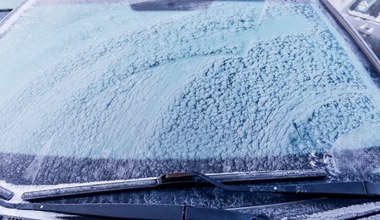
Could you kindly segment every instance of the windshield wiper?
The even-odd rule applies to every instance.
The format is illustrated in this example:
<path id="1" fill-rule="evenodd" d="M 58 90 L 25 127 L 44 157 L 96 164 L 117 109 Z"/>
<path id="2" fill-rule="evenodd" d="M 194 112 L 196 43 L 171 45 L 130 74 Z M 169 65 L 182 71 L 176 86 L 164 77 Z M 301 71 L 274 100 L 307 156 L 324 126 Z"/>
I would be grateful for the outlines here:
<path id="1" fill-rule="evenodd" d="M 199 178 L 219 188 L 227 191 L 248 192 L 264 192 L 275 193 L 296 194 L 300 194 L 311 195 L 313 194 L 325 196 L 340 195 L 363 196 L 367 197 L 376 196 L 380 196 L 380 183 L 375 183 L 363 181 L 340 182 L 320 183 L 294 184 L 290 185 L 262 186 L 237 186 L 227 185 L 213 179 L 203 174 L 199 173 L 180 173 L 174 174 L 166 175 L 163 180 L 171 182 L 174 177 L 174 182 L 178 179 L 191 177 L 194 178 Z"/>
<path id="2" fill-rule="evenodd" d="M 96 194 L 108 192 L 159 187 L 169 185 L 177 185 L 202 183 L 211 184 L 223 189 L 233 191 L 248 191 L 243 187 L 232 186 L 223 184 L 224 183 L 250 182 L 253 181 L 272 181 L 288 179 L 299 180 L 322 178 L 326 178 L 326 173 L 321 170 L 291 170 L 289 171 L 264 171 L 242 172 L 211 174 L 189 173 L 176 173 L 168 174 L 158 177 L 137 179 L 131 180 L 113 181 L 102 183 L 78 184 L 73 186 L 41 190 L 26 192 L 22 194 L 22 199 L 26 201 L 40 199 L 55 198 L 67 196 L 75 196 L 89 194 Z"/>
<path id="3" fill-rule="evenodd" d="M 94 217 L 115 218 L 140 219 L 192 219 L 196 218 L 201 219 L 256 219 L 249 215 L 228 210 L 219 209 L 199 208 L 183 205 L 184 206 L 170 205 L 140 205 L 118 204 L 57 204 L 31 203 L 10 203 L 0 199 L 0 206 L 12 209 L 42 211 Z M 290 185 L 278 184 L 274 186 L 250 186 L 228 185 L 222 182 L 243 182 L 252 179 L 252 173 L 246 173 L 250 178 L 246 176 L 241 176 L 234 181 L 231 177 L 235 176 L 237 173 L 225 174 L 224 178 L 219 174 L 207 175 L 200 173 L 172 173 L 156 178 L 155 186 L 170 184 L 193 183 L 206 183 L 227 191 L 235 191 L 251 193 L 263 192 L 274 193 L 282 193 L 325 196 L 362 196 L 367 197 L 380 196 L 380 184 L 361 181 L 355 182 L 332 182 L 328 183 L 324 182 L 295 184 Z M 72 196 L 81 195 L 89 193 L 99 193 L 95 190 L 99 185 L 91 185 L 29 192 L 24 193 L 22 197 L 26 200 L 60 197 L 68 195 Z M 323 171 L 309 171 L 309 176 L 304 173 L 292 173 L 294 178 L 300 179 L 322 177 L 327 177 Z M 0 193 L 5 192 L 2 197 L 8 199 L 12 194 L 9 190 L 3 189 Z M 104 193 L 106 188 L 101 188 L 100 192 Z M 140 184 L 140 188 L 146 188 L 147 186 Z M 152 179 L 146 178 L 139 181 L 146 181 Z M 109 185 L 105 183 L 100 185 L 104 187 Z M 133 189 L 139 189 L 135 183 Z M 280 174 L 281 179 L 285 179 Z M 277 180 L 272 175 L 272 179 Z M 112 192 L 116 188 L 111 188 Z M 78 190 L 76 195 L 74 190 Z M 153 184 L 148 187 L 154 187 Z M 93 190 L 89 191 L 90 187 Z M 69 189 L 69 194 L 66 190 Z"/>
<path id="4" fill-rule="evenodd" d="M 280 184 L 273 186 L 243 186 L 229 185 L 225 184 L 221 181 L 201 173 L 174 173 L 170 174 L 167 174 L 158 178 L 158 182 L 148 187 L 155 187 L 168 184 L 199 183 L 207 183 L 226 191 L 232 191 L 253 193 L 262 192 L 272 193 L 295 194 L 330 196 L 340 196 L 344 195 L 370 197 L 373 196 L 380 196 L 380 183 L 374 183 L 362 181 L 350 182 L 325 182 L 301 184 L 285 185 Z M 122 190 L 121 188 L 106 188 L 110 185 L 105 184 L 101 185 L 93 185 L 73 187 L 26 192 L 22 195 L 22 199 L 27 201 L 30 200 L 52 198 L 67 196 L 74 196 L 92 193 L 103 193 L 118 190 Z M 146 185 L 140 185 L 140 187 L 134 185 L 132 189 L 137 189 L 146 188 Z M 322 175 L 317 175 L 313 172 L 312 177 L 322 177 Z M 123 190 L 131 188 L 127 188 L 124 184 Z"/>
<path id="5" fill-rule="evenodd" d="M 370 196 L 380 196 L 380 184 L 363 181 L 349 182 L 342 182 L 320 183 L 297 184 L 289 185 L 265 186 L 258 186 L 254 187 L 242 186 L 237 186 L 227 185 L 213 179 L 203 174 L 199 173 L 180 173 L 176 174 L 166 175 L 164 179 L 166 181 L 172 181 L 172 178 L 178 179 L 191 177 L 194 178 L 199 178 L 219 188 L 227 191 L 248 192 L 266 192 L 275 193 L 298 194 L 305 194 L 309 195 L 313 194 L 317 194 L 325 196 L 332 195 L 347 195 Z"/>
<path id="6" fill-rule="evenodd" d="M 169 219 L 174 220 L 200 219 L 217 220 L 228 220 L 232 219 L 237 220 L 269 219 L 263 216 L 254 217 L 250 215 L 234 211 L 220 209 L 202 208 L 183 205 L 182 206 L 174 205 L 140 205 L 118 204 L 55 204 L 33 203 L 17 203 L 19 204 L 8 203 L 0 200 L 0 205 L 7 208 L 28 211 L 37 211 L 58 213 L 78 216 L 87 217 L 86 220 L 92 217 L 97 219 L 101 218 L 122 219 L 140 219 L 161 220 L 165 220 Z M 67 219 L 71 219 L 74 217 L 67 217 Z M 60 219 L 65 219 L 65 217 L 60 217 Z"/>

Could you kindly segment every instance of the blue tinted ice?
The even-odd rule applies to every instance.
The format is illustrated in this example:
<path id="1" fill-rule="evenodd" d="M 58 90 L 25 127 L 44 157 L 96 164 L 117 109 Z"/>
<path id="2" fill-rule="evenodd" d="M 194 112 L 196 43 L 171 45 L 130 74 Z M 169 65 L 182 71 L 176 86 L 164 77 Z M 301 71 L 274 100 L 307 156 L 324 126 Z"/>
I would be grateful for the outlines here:
<path id="1" fill-rule="evenodd" d="M 0 41 L 0 151 L 33 154 L 101 158 L 116 158 L 185 159 L 245 157 L 297 154 L 328 151 L 339 138 L 360 127 L 375 126 L 380 123 L 379 92 L 368 73 L 346 42 L 329 22 L 317 3 L 270 3 L 242 1 L 215 2 L 207 9 L 188 11 L 140 12 L 132 11 L 126 3 L 100 4 L 89 4 L 39 5 L 30 9 L 14 24 L 5 24 L 1 30 L 4 34 Z"/>
<path id="2" fill-rule="evenodd" d="M 1 1 L 0 2 L 0 9 L 13 9 L 19 6 L 23 1 L 24 0 L 3 0 Z"/>

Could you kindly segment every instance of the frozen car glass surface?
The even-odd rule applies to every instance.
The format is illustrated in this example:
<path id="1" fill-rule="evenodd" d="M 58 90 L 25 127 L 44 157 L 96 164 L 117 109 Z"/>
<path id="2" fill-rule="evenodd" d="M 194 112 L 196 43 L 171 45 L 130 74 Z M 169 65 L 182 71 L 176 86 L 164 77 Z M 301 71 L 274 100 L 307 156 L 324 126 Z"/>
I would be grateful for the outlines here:
<path id="1" fill-rule="evenodd" d="M 1 20 L 10 12 L 1 12 L 0 10 L 0 20 Z"/>
<path id="2" fill-rule="evenodd" d="M 19 6 L 23 1 L 24 0 L 3 0 L 1 1 L 0 2 L 0 9 L 13 9 Z"/>
<path id="3" fill-rule="evenodd" d="M 379 127 L 380 117 L 380 101 L 377 88 L 363 65 L 344 39 L 322 12 L 321 6 L 315 1 L 251 1 L 215 1 L 207 8 L 183 11 L 133 11 L 126 1 L 98 1 L 91 4 L 85 1 L 64 1 L 60 3 L 35 0 L 25 4 L 22 15 L 14 16 L 0 27 L 0 151 L 4 154 L 32 155 L 32 159 L 21 165 L 26 178 L 36 179 L 45 157 L 133 160 L 174 160 L 179 161 L 200 160 L 213 160 L 208 166 L 222 166 L 224 171 L 229 171 L 229 165 L 222 162 L 231 158 L 242 158 L 246 161 L 256 157 L 296 155 L 328 151 L 335 146 L 343 146 L 341 136 Z M 131 176 L 144 176 L 138 168 L 133 168 Z M 275 162 L 265 161 L 267 170 L 276 167 Z M 368 143 L 376 142 L 375 136 L 367 135 Z M 243 169 L 256 169 L 254 165 L 248 166 L 241 161 Z"/>

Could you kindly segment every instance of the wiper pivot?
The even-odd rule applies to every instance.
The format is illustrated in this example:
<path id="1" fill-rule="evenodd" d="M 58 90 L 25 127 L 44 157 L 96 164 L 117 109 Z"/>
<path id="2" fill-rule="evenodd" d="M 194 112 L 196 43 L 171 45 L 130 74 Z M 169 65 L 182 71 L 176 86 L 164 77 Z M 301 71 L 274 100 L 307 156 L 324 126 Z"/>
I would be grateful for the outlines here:
<path id="1" fill-rule="evenodd" d="M 159 180 L 160 185 L 175 183 L 184 183 L 188 182 L 191 183 L 202 182 L 206 182 L 211 184 L 221 189 L 228 191 L 249 192 L 250 192 L 250 188 L 249 187 L 239 186 L 235 186 L 223 184 L 222 182 L 215 180 L 201 173 L 197 173 L 193 172 L 194 173 L 177 173 L 167 174 L 160 177 Z"/>

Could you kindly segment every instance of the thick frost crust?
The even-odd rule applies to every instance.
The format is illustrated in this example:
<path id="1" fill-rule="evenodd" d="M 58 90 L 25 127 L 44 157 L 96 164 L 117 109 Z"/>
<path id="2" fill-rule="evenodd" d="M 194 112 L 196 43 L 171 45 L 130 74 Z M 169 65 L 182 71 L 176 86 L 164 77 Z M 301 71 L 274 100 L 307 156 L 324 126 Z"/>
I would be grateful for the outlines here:
<path id="1" fill-rule="evenodd" d="M 129 30 L 123 26 L 123 16 L 113 15 L 111 9 L 98 12 L 102 19 L 109 19 L 109 25 L 105 31 L 114 31 L 97 39 L 74 28 L 88 25 L 101 32 L 104 27 L 93 24 L 91 19 L 82 18 L 56 32 L 69 29 L 76 33 L 51 47 L 62 46 L 76 44 L 68 56 L 56 59 L 37 70 L 32 81 L 12 93 L 5 93 L 0 99 L 0 149 L 6 153 L 38 154 L 23 171 L 27 179 L 34 180 L 43 172 L 52 172 L 47 169 L 40 169 L 47 155 L 82 158 L 100 158 L 148 160 L 167 160 L 190 161 L 199 159 L 213 161 L 209 166 L 222 167 L 226 171 L 230 165 L 222 163 L 230 158 L 241 158 L 246 161 L 253 157 L 271 157 L 328 151 L 339 137 L 359 127 L 380 123 L 379 99 L 375 97 L 378 92 L 368 73 L 329 24 L 321 16 L 313 3 L 270 3 L 266 4 L 245 2 L 217 2 L 207 10 L 180 12 L 133 27 Z M 134 167 L 128 171 L 131 176 L 140 176 L 147 167 Z M 105 179 L 107 174 L 93 173 L 91 179 Z M 268 169 L 275 168 L 277 163 L 267 162 L 274 165 Z M 276 26 L 276 30 L 270 29 L 271 25 Z"/>

